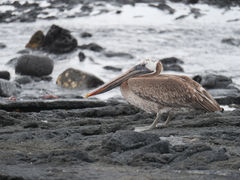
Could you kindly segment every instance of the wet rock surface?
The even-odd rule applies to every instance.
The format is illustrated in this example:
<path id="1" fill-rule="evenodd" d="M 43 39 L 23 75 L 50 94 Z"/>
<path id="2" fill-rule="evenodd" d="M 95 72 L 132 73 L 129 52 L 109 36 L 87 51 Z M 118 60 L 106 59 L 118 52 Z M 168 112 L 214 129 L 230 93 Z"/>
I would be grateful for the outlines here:
<path id="1" fill-rule="evenodd" d="M 104 48 L 99 45 L 95 43 L 88 43 L 90 44 L 85 44 L 78 46 L 80 49 L 85 49 L 90 50 L 96 52 L 100 52 L 104 50 Z"/>
<path id="2" fill-rule="evenodd" d="M 167 58 L 161 59 L 161 63 L 162 61 L 164 71 L 171 71 L 184 72 L 183 68 L 179 65 L 184 63 L 183 62 L 183 61 L 175 57 L 169 57 Z"/>
<path id="3" fill-rule="evenodd" d="M 52 73 L 54 65 L 53 60 L 45 56 L 28 55 L 24 55 L 20 57 L 19 57 L 16 64 L 15 68 L 15 72 L 22 75 L 28 75 L 35 76 L 39 77 L 48 75 Z"/>
<path id="4" fill-rule="evenodd" d="M 199 83 L 205 88 L 206 88 L 211 95 L 221 104 L 225 105 L 234 104 L 240 104 L 240 90 L 234 86 L 234 85 L 231 78 L 226 76 L 214 74 L 206 74 L 204 75 L 197 75 L 193 77 L 193 81 L 194 80 Z"/>
<path id="5" fill-rule="evenodd" d="M 0 49 L 2 49 L 6 48 L 6 45 L 5 44 L 0 42 Z"/>
<path id="6" fill-rule="evenodd" d="M 93 179 L 143 179 L 164 177 L 170 179 L 239 179 L 239 166 L 240 160 L 239 149 L 239 124 L 240 110 L 221 113 L 204 113 L 196 111 L 184 112 L 178 111 L 168 127 L 140 133 L 132 131 L 133 127 L 151 124 L 155 116 L 144 112 L 126 103 L 115 101 L 64 100 L 46 101 L 1 101 L 1 105 L 0 117 L 0 177 L 5 178 L 32 179 L 40 178 L 45 179 Z M 70 107 L 66 111 L 65 107 Z"/>
<path id="7" fill-rule="evenodd" d="M 74 1 L 60 1 L 54 0 L 50 1 L 42 6 L 42 1 L 32 2 L 19 3 L 18 1 L 8 1 L 3 3 L 3 5 L 13 7 L 8 10 L 4 11 L 0 13 L 0 22 L 10 23 L 11 22 L 33 22 L 39 19 L 47 19 L 70 18 L 88 16 L 92 13 L 95 9 L 101 7 L 94 1 L 90 0 L 78 1 L 72 0 Z M 175 10 L 165 1 L 160 0 L 156 1 L 152 0 L 115 0 L 113 1 L 105 0 L 100 2 L 102 7 L 99 14 L 103 13 L 107 13 L 109 12 L 107 8 L 105 3 L 110 3 L 116 6 L 120 6 L 128 4 L 129 5 L 134 5 L 137 3 L 146 3 L 153 7 L 153 8 L 157 8 L 170 14 L 174 14 Z M 170 0 L 171 2 L 175 2 L 179 3 L 180 2 L 184 3 L 188 5 L 199 3 L 203 3 L 220 7 L 221 8 L 236 6 L 240 5 L 240 2 L 237 0 Z M 70 15 L 68 13 L 78 6 L 79 4 L 79 10 Z M 52 12 L 48 10 L 54 10 L 61 14 L 60 16 L 56 14 L 50 13 Z M 156 5 L 151 3 L 159 3 Z M 118 10 L 117 12 L 122 12 Z"/>
<path id="8" fill-rule="evenodd" d="M 0 71 L 0 79 L 10 80 L 10 73 L 7 71 Z"/>
<path id="9" fill-rule="evenodd" d="M 6 97 L 15 96 L 19 93 L 20 87 L 17 83 L 8 81 L 3 79 L 0 79 L 0 96 L 2 97 Z"/>
<path id="10" fill-rule="evenodd" d="M 64 88 L 73 89 L 82 89 L 80 90 L 86 89 L 95 88 L 103 84 L 104 82 L 100 79 L 93 75 L 76 69 L 70 68 L 69 68 L 59 75 L 57 79 L 57 85 Z"/>
<path id="11" fill-rule="evenodd" d="M 58 54 L 67 53 L 68 53 L 74 50 L 77 46 L 77 40 L 71 35 L 69 30 L 63 28 L 56 25 L 52 25 L 46 35 L 42 44 L 42 47 L 45 51 Z"/>

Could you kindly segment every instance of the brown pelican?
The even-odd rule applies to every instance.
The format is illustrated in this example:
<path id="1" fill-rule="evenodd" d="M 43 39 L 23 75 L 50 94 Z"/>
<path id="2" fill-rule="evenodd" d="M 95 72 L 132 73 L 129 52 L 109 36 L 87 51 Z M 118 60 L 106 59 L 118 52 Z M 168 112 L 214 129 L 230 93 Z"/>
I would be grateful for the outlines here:
<path id="1" fill-rule="evenodd" d="M 171 112 L 176 108 L 186 107 L 188 108 L 201 109 L 207 112 L 224 111 L 207 91 L 199 84 L 187 76 L 179 75 L 159 74 L 163 71 L 163 67 L 160 61 L 147 59 L 132 68 L 122 75 L 111 81 L 105 84 L 101 87 L 86 95 L 86 97 L 92 96 L 97 94 L 104 93 L 118 86 L 120 86 L 121 93 L 129 103 L 134 105 L 148 112 L 153 113 L 157 113 L 156 119 L 154 121 L 150 126 L 140 127 L 135 128 L 135 131 L 140 131 L 149 130 L 158 127 L 162 127 L 166 126 L 169 122 L 171 118 Z M 169 113 L 168 114 L 168 119 L 163 123 L 158 123 L 161 113 L 165 112 Z"/>

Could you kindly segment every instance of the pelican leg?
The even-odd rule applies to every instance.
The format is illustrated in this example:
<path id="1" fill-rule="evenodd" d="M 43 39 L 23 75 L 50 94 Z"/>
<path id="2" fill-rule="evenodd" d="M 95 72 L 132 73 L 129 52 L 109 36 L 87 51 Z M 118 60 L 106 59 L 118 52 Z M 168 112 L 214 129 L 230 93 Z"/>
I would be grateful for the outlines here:
<path id="1" fill-rule="evenodd" d="M 170 112 L 169 111 L 167 119 L 164 123 L 160 123 L 156 124 L 157 129 L 158 128 L 162 128 L 167 127 L 167 126 L 172 118 L 172 113 Z"/>
<path id="2" fill-rule="evenodd" d="M 157 115 L 155 119 L 151 125 L 150 126 L 136 127 L 135 127 L 134 131 L 139 132 L 146 131 L 147 130 L 151 130 L 157 127 L 158 122 L 161 118 L 161 113 L 159 113 L 161 112 L 157 113 Z"/>

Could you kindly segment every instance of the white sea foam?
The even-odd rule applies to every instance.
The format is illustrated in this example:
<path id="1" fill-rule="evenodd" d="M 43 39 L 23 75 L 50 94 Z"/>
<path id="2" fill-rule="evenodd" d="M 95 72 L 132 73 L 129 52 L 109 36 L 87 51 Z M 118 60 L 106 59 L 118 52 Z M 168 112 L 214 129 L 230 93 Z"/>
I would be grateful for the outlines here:
<path id="1" fill-rule="evenodd" d="M 46 33 L 51 24 L 56 24 L 70 30 L 73 36 L 77 37 L 79 45 L 87 43 L 94 42 L 104 47 L 108 51 L 123 52 L 130 53 L 136 57 L 132 59 L 128 59 L 120 57 L 108 58 L 101 53 L 97 53 L 89 51 L 84 51 L 88 58 L 83 62 L 79 62 L 78 57 L 78 51 L 72 53 L 67 55 L 62 55 L 60 61 L 56 55 L 50 55 L 55 61 L 55 65 L 53 75 L 53 83 L 61 72 L 70 67 L 83 70 L 94 74 L 102 79 L 106 82 L 115 77 L 122 72 L 114 72 L 103 69 L 104 65 L 116 66 L 125 71 L 130 67 L 135 64 L 146 58 L 162 58 L 172 56 L 182 59 L 185 63 L 183 66 L 186 75 L 193 75 L 206 72 L 214 72 L 232 77 L 235 84 L 240 88 L 240 73 L 239 69 L 240 65 L 240 54 L 239 47 L 229 45 L 221 43 L 222 39 L 231 37 L 240 38 L 239 27 L 240 21 L 232 22 L 226 22 L 240 16 L 240 8 L 233 8 L 230 10 L 220 9 L 206 5 L 191 5 L 192 8 L 199 8 L 203 16 L 196 19 L 191 15 L 183 19 L 175 20 L 178 16 L 189 14 L 190 10 L 189 6 L 177 3 L 168 3 L 176 10 L 175 14 L 171 15 L 156 8 L 150 7 L 145 4 L 137 4 L 136 6 L 124 5 L 122 8 L 111 5 L 95 8 L 91 16 L 81 17 L 69 19 L 45 20 L 39 20 L 33 23 L 20 23 L 0 24 L 0 41 L 8 46 L 0 52 L 0 69 L 6 69 L 10 71 L 13 80 L 15 76 L 13 68 L 5 65 L 10 59 L 20 55 L 15 52 L 22 50 L 34 32 L 41 29 Z M 67 11 L 61 13 L 56 10 L 45 10 L 53 13 L 48 15 L 56 15 L 61 18 L 67 15 L 73 15 L 79 11 L 80 6 L 76 6 L 73 10 Z M 114 96 L 120 96 L 120 92 L 117 89 L 98 97 L 105 99 Z M 92 33 L 93 37 L 89 39 L 84 39 L 80 38 L 80 33 L 86 31 Z M 109 12 L 98 15 L 103 8 L 107 8 Z M 47 7 L 47 3 L 43 1 L 41 6 Z M 121 10 L 122 14 L 115 14 L 116 10 Z"/>

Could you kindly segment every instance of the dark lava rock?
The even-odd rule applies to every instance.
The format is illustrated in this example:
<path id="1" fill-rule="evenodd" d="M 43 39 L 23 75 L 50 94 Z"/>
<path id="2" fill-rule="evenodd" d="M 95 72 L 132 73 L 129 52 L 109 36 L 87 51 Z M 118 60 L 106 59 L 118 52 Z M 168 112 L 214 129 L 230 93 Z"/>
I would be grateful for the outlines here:
<path id="1" fill-rule="evenodd" d="M 10 73 L 7 71 L 0 71 L 0 79 L 10 80 Z"/>
<path id="2" fill-rule="evenodd" d="M 79 61 L 82 62 L 84 61 L 86 57 L 84 53 L 83 52 L 79 52 L 78 57 L 79 57 Z"/>
<path id="3" fill-rule="evenodd" d="M 108 52 L 104 52 L 104 54 L 105 56 L 110 58 L 114 57 L 118 57 L 131 59 L 135 57 L 134 56 L 128 53 L 121 52 L 117 52 L 107 51 Z"/>
<path id="4" fill-rule="evenodd" d="M 69 30 L 64 29 L 56 25 L 52 25 L 50 29 L 47 33 L 44 39 L 42 46 L 43 50 L 53 53 L 59 54 L 66 53 L 73 51 L 77 46 L 77 40 L 71 35 Z"/>
<path id="5" fill-rule="evenodd" d="M 107 70 L 116 71 L 121 71 L 123 69 L 111 66 L 104 66 L 103 68 Z"/>
<path id="6" fill-rule="evenodd" d="M 30 54 L 30 51 L 28 49 L 24 49 L 17 52 L 19 54 Z"/>
<path id="7" fill-rule="evenodd" d="M 29 123 L 25 123 L 23 127 L 26 128 L 38 128 L 39 126 L 37 122 L 27 122 Z"/>
<path id="8" fill-rule="evenodd" d="M 23 76 L 15 78 L 15 81 L 20 84 L 26 84 L 30 83 L 34 81 L 34 82 L 47 81 L 51 81 L 52 79 L 52 77 L 48 76 L 37 77 L 35 76 Z"/>
<path id="9" fill-rule="evenodd" d="M 24 178 L 19 176 L 3 175 L 0 174 L 0 179 L 3 180 L 24 180 Z"/>
<path id="10" fill-rule="evenodd" d="M 211 5 L 217 5 L 219 7 L 228 7 L 233 6 L 240 5 L 240 2 L 237 0 L 201 0 L 201 2 Z"/>
<path id="11" fill-rule="evenodd" d="M 83 32 L 82 34 L 81 32 L 81 37 L 84 38 L 88 38 L 92 37 L 92 34 L 87 32 Z"/>
<path id="12" fill-rule="evenodd" d="M 208 74 L 206 75 L 202 75 L 204 76 L 198 75 L 194 76 L 193 79 L 194 80 L 199 83 L 204 87 L 209 89 L 216 88 L 227 88 L 232 82 L 231 78 L 221 75 L 212 74 Z"/>
<path id="13" fill-rule="evenodd" d="M 59 100 L 0 101 L 0 142 L 1 146 L 0 155 L 0 163 L 1 175 L 12 175 L 10 177 L 22 177 L 26 179 L 70 179 L 74 180 L 85 179 L 97 179 L 101 180 L 120 179 L 187 179 L 191 180 L 200 179 L 224 179 L 239 180 L 239 157 L 240 133 L 239 124 L 240 110 L 228 111 L 221 113 L 205 113 L 193 111 L 185 112 L 178 112 L 170 123 L 168 127 L 141 133 L 130 131 L 133 127 L 146 125 L 151 123 L 155 117 L 127 104 L 116 101 L 98 101 L 82 99 L 68 100 L 57 99 Z M 36 126 L 33 122 L 38 123 L 38 128 Z M 22 128 L 28 124 L 28 128 Z"/>
<path id="14" fill-rule="evenodd" d="M 27 84 L 32 82 L 32 78 L 29 76 L 23 76 L 15 78 L 15 81 L 20 84 Z"/>
<path id="15" fill-rule="evenodd" d="M 170 14 L 174 14 L 175 12 L 175 10 L 164 2 L 159 3 L 158 5 L 150 4 L 149 6 L 158 8 L 159 9 L 163 11 L 166 11 Z"/>
<path id="16" fill-rule="evenodd" d="M 132 131 L 118 131 L 105 140 L 103 142 L 103 147 L 108 149 L 114 152 L 120 152 L 132 149 L 136 149 L 149 144 L 159 141 L 159 137 L 153 134 L 141 133 L 136 132 Z"/>
<path id="17" fill-rule="evenodd" d="M 7 97 L 14 96 L 19 92 L 19 88 L 17 84 L 16 83 L 1 79 L 0 80 L 0 96 L 3 97 Z"/>
<path id="18" fill-rule="evenodd" d="M 53 61 L 49 58 L 45 56 L 28 55 L 24 55 L 20 57 L 19 57 L 15 68 L 15 72 L 22 75 L 26 75 L 37 76 L 39 77 L 48 75 L 52 73 L 54 65 Z"/>
<path id="19" fill-rule="evenodd" d="M 92 7 L 87 3 L 85 4 L 83 4 L 81 8 L 81 11 L 90 13 L 91 11 L 92 13 L 93 8 L 94 7 Z"/>
<path id="20" fill-rule="evenodd" d="M 6 48 L 6 45 L 2 43 L 0 43 L 0 49 L 2 49 Z"/>
<path id="21" fill-rule="evenodd" d="M 187 0 L 187 3 L 190 4 L 195 4 L 199 2 L 199 0 Z"/>
<path id="22" fill-rule="evenodd" d="M 228 7 L 240 5 L 240 2 L 237 0 L 171 0 L 169 1 L 176 2 L 181 2 L 186 4 L 190 4 L 203 3 L 210 5 L 216 5 L 216 6 L 224 8 L 224 7 Z"/>
<path id="23" fill-rule="evenodd" d="M 200 12 L 200 9 L 196 8 L 191 8 L 190 11 L 189 15 L 192 14 L 193 14 L 194 18 L 196 19 L 204 15 Z"/>
<path id="24" fill-rule="evenodd" d="M 240 46 L 240 39 L 230 38 L 225 38 L 224 40 L 223 38 L 221 42 L 229 45 L 236 46 L 238 46 L 236 47 Z"/>
<path id="25" fill-rule="evenodd" d="M 95 43 L 89 43 L 91 44 L 86 44 L 79 46 L 77 46 L 81 49 L 87 49 L 92 51 L 99 52 L 103 51 L 103 48 L 99 45 Z"/>
<path id="26" fill-rule="evenodd" d="M 240 94 L 239 92 L 237 96 L 236 96 L 229 94 L 227 96 L 223 96 L 217 97 L 215 98 L 218 103 L 222 105 L 228 105 L 235 104 L 240 105 Z"/>
<path id="27" fill-rule="evenodd" d="M 181 60 L 175 57 L 167 57 L 169 58 L 165 58 L 161 59 L 162 64 L 168 65 L 171 64 L 181 64 L 185 63 Z"/>
<path id="28" fill-rule="evenodd" d="M 121 14 L 123 12 L 121 10 L 117 10 L 116 13 L 117 14 Z"/>
<path id="29" fill-rule="evenodd" d="M 60 86 L 66 88 L 73 89 L 77 88 L 78 89 L 84 89 L 95 88 L 103 84 L 104 82 L 95 76 L 82 71 L 71 68 L 70 68 L 66 70 L 58 76 L 57 81 L 56 83 Z"/>
<path id="30" fill-rule="evenodd" d="M 25 47 L 27 48 L 36 49 L 40 48 L 42 45 L 45 37 L 42 31 L 38 30 L 40 31 L 35 32 L 32 36 L 30 40 L 26 45 Z"/>
<path id="31" fill-rule="evenodd" d="M 12 67 L 15 67 L 18 61 L 18 58 L 12 58 L 14 59 L 11 59 L 5 64 L 8 65 Z"/>
<path id="32" fill-rule="evenodd" d="M 184 72 L 183 68 L 178 64 L 183 64 L 183 61 L 177 58 L 173 57 L 171 57 L 167 58 L 161 59 L 161 61 L 163 65 L 163 69 L 166 71 L 173 71 Z"/>

